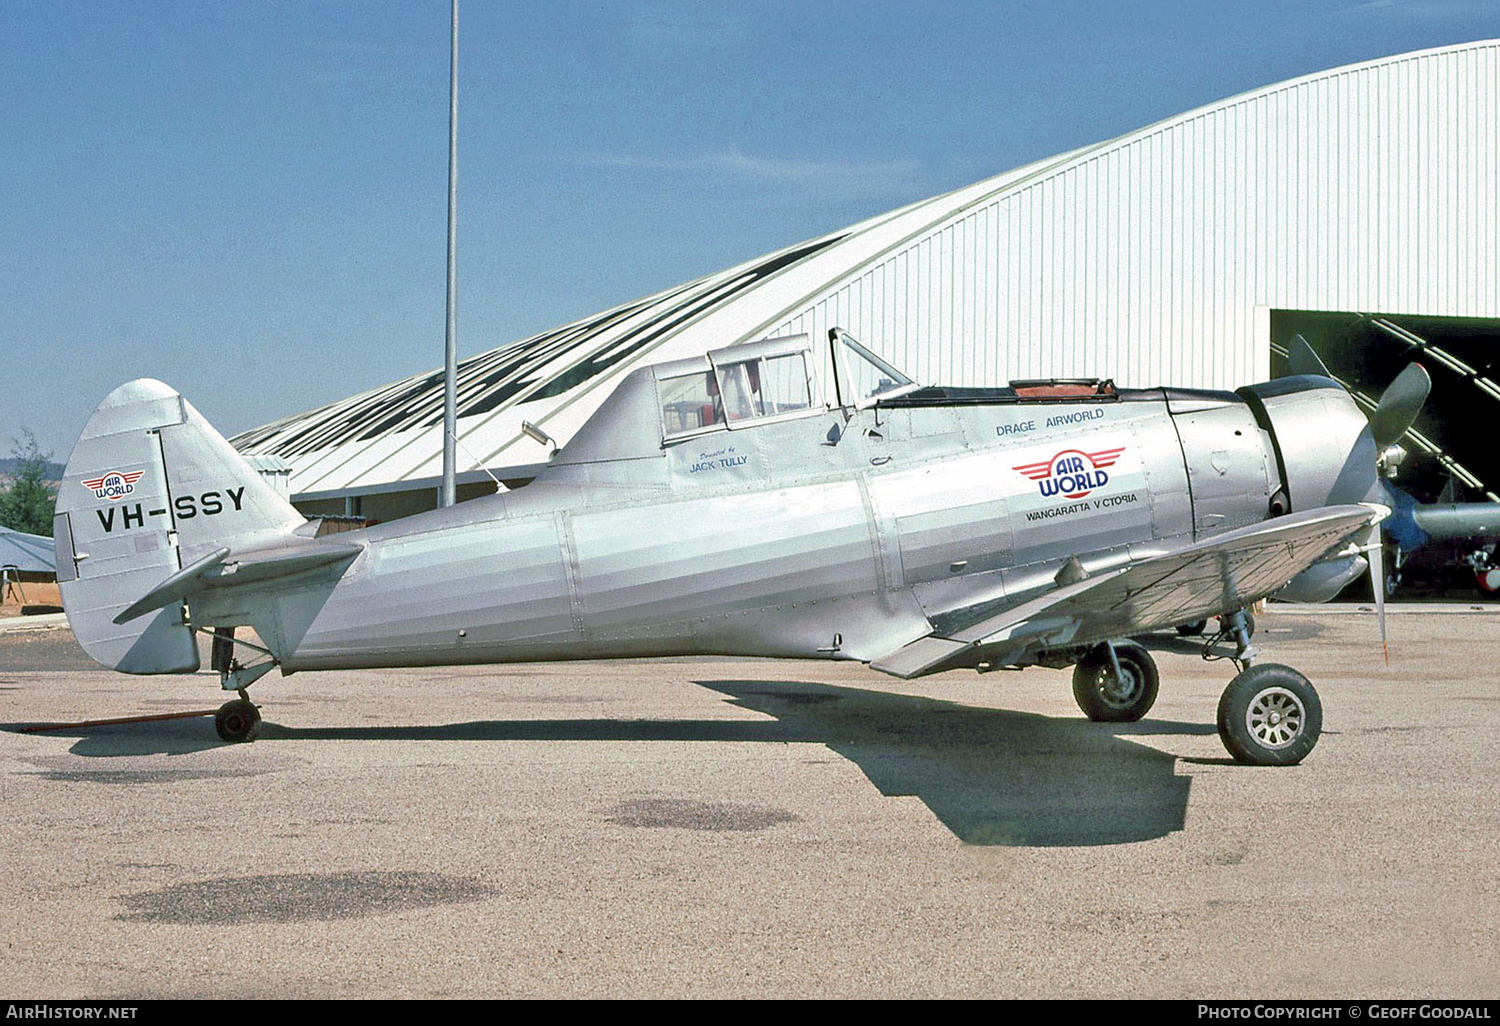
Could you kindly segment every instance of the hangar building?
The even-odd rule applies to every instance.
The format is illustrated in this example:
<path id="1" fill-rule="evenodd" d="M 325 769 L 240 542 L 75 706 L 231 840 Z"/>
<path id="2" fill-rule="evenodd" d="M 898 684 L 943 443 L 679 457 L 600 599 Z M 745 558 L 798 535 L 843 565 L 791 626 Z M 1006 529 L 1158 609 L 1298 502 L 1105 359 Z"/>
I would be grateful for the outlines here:
<path id="1" fill-rule="evenodd" d="M 1388 57 L 1259 88 L 1124 135 L 1017 169 L 462 361 L 458 381 L 460 499 L 495 490 L 483 467 L 502 480 L 525 479 L 549 451 L 520 430 L 527 419 L 563 444 L 624 376 L 640 364 L 693 356 L 738 342 L 805 332 L 819 343 L 840 326 L 922 382 L 968 386 L 1047 377 L 1109 377 L 1123 385 L 1228 388 L 1273 376 L 1289 337 L 1301 332 L 1354 390 L 1373 396 L 1419 352 L 1436 380 L 1414 449 L 1467 488 L 1467 499 L 1500 496 L 1500 457 L 1488 441 L 1500 404 L 1500 230 L 1500 39 Z M 439 369 L 242 433 L 233 443 L 290 471 L 291 497 L 303 511 L 390 519 L 434 506 L 441 474 L 443 386 Z"/>

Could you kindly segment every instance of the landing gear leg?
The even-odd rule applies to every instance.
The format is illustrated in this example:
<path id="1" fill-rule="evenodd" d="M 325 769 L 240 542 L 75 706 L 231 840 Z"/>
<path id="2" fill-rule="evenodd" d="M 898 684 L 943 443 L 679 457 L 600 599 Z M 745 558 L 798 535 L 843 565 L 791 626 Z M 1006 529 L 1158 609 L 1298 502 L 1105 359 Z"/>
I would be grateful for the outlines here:
<path id="1" fill-rule="evenodd" d="M 1255 630 L 1253 616 L 1246 610 L 1242 609 L 1233 612 L 1219 615 L 1220 630 L 1203 645 L 1202 658 L 1206 661 L 1213 661 L 1224 657 L 1216 648 L 1222 641 L 1233 641 L 1236 653 L 1230 657 L 1241 671 L 1250 668 L 1258 652 L 1249 642 Z"/>
<path id="2" fill-rule="evenodd" d="M 1241 609 L 1234 612 L 1220 616 L 1221 633 L 1235 642 L 1239 651 L 1247 650 L 1252 659 L 1256 651 L 1250 647 L 1250 640 L 1254 635 L 1256 627 L 1253 615 L 1249 609 Z M 1241 657 L 1238 651 L 1235 658 L 1238 662 Z"/>
<path id="3" fill-rule="evenodd" d="M 1253 765 L 1295 765 L 1313 749 L 1321 733 L 1322 707 L 1316 691 L 1304 675 L 1281 664 L 1255 664 L 1256 650 L 1250 643 L 1254 622 L 1244 610 L 1222 616 L 1223 631 L 1235 641 L 1236 653 L 1232 658 L 1240 670 L 1225 689 L 1218 704 L 1217 725 L 1222 742 L 1237 762 Z"/>

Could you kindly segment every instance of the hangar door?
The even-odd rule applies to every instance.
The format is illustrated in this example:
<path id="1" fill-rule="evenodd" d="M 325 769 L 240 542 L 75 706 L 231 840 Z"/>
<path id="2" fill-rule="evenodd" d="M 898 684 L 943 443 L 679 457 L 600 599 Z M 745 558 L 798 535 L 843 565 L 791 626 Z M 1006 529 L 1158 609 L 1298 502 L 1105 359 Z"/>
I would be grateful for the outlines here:
<path id="1" fill-rule="evenodd" d="M 1409 453 L 1395 481 L 1420 501 L 1500 501 L 1500 344 L 1500 320 L 1347 312 L 1276 310 L 1271 311 L 1271 375 L 1289 374 L 1286 346 L 1299 333 L 1368 412 L 1407 363 L 1420 362 L 1432 376 L 1433 388 L 1421 415 L 1401 444 Z"/>

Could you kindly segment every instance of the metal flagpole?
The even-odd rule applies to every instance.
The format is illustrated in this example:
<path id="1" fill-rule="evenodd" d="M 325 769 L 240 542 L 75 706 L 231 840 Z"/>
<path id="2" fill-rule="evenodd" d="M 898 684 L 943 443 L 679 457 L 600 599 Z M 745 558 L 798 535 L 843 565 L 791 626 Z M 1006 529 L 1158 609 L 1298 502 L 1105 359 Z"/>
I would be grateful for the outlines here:
<path id="1" fill-rule="evenodd" d="M 443 473 L 440 506 L 450 506 L 456 504 L 456 382 L 457 366 L 456 267 L 457 149 L 458 65 L 458 0 L 451 0 L 450 95 L 447 280 L 444 405 Z"/>

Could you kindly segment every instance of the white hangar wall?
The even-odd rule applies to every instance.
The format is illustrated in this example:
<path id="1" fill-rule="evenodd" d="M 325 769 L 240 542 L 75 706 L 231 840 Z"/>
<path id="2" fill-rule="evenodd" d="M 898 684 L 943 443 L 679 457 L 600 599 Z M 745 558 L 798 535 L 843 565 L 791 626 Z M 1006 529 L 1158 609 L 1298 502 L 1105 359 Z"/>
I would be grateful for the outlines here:
<path id="1" fill-rule="evenodd" d="M 817 337 L 836 324 L 877 345 L 922 380 L 960 384 L 1054 376 L 1110 376 L 1125 384 L 1227 387 L 1269 376 L 1269 309 L 1322 309 L 1494 318 L 1500 313 L 1500 45 L 1494 42 L 1404 56 L 1328 72 L 1249 93 L 1091 149 L 1018 185 L 981 197 L 844 278 L 771 327 L 772 334 L 806 331 Z"/>
<path id="2" fill-rule="evenodd" d="M 1128 386 L 1230 387 L 1269 376 L 1269 311 L 1283 308 L 1500 319 L 1500 39 L 1385 58 L 1258 89 L 1107 141 L 1019 169 L 463 361 L 460 370 L 460 481 L 487 481 L 474 463 L 505 472 L 540 460 L 546 451 L 519 432 L 527 418 L 564 442 L 633 367 L 764 337 L 807 331 L 819 343 L 833 325 L 843 327 L 928 383 L 964 385 L 1043 377 L 1110 377 Z M 431 506 L 441 466 L 441 374 L 431 371 L 246 433 L 233 440 L 244 451 L 289 461 L 293 499 L 307 502 L 414 489 L 400 513 Z"/>

